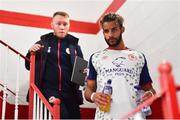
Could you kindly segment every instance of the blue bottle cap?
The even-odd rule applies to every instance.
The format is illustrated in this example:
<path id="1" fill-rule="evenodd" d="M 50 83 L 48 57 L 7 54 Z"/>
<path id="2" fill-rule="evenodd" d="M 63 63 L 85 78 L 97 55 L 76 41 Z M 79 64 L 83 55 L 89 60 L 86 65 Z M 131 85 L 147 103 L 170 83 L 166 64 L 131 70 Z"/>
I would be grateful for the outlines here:
<path id="1" fill-rule="evenodd" d="M 139 85 L 137 85 L 133 87 L 136 88 L 134 89 L 140 90 L 143 88 Z"/>
<path id="2" fill-rule="evenodd" d="M 111 84 L 112 80 L 110 78 L 107 82 L 107 84 Z"/>

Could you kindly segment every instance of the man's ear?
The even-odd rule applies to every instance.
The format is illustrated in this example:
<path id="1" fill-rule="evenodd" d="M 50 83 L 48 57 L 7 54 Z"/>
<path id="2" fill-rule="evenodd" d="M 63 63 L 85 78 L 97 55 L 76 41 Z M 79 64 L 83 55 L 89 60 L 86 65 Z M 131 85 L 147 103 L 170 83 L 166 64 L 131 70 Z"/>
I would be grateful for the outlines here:
<path id="1" fill-rule="evenodd" d="M 51 27 L 53 30 L 53 23 L 51 21 Z"/>
<path id="2" fill-rule="evenodd" d="M 121 28 L 122 34 L 125 30 L 125 27 L 123 25 Z"/>

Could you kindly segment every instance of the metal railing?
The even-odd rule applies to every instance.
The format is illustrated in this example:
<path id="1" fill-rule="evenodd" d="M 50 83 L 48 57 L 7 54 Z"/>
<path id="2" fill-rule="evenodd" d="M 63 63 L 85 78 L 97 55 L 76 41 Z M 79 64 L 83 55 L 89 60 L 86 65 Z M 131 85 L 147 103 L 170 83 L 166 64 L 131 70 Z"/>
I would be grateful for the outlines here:
<path id="1" fill-rule="evenodd" d="M 60 100 L 58 99 L 55 100 L 52 107 L 42 94 L 34 83 L 34 79 L 35 73 L 34 74 L 35 59 L 35 55 L 32 55 L 31 57 L 31 61 L 19 52 L 12 47 L 7 44 L 1 40 L 0 39 L 0 44 L 4 46 L 5 46 L 5 57 L 2 58 L 5 59 L 4 67 L 5 66 L 4 70 L 4 75 L 3 84 L 0 83 L 3 88 L 3 93 L 2 100 L 3 98 L 2 107 L 2 114 L 1 118 L 2 120 L 6 119 L 5 113 L 6 111 L 7 93 L 9 89 L 7 86 L 8 74 L 7 76 L 8 70 L 7 64 L 8 65 L 7 61 L 9 53 L 9 51 L 13 51 L 17 56 L 17 66 L 15 70 L 13 71 L 16 71 L 16 87 L 15 92 L 10 90 L 10 91 L 15 97 L 15 106 L 14 115 L 14 119 L 18 119 L 18 115 L 19 97 L 19 84 L 20 70 L 19 65 L 20 67 L 20 58 L 22 58 L 27 61 L 30 62 L 30 92 L 29 97 L 30 95 L 29 106 L 29 119 L 42 119 L 40 118 L 47 119 L 59 119 L 60 117 Z M 1 50 L 0 52 L 1 59 L 2 61 Z M 0 60 L 0 64 L 1 66 L 1 62 Z M 1 70 L 0 72 L 1 74 Z"/>
<path id="2" fill-rule="evenodd" d="M 180 119 L 180 108 L 178 107 L 178 103 L 177 92 L 180 91 L 180 85 L 176 85 L 174 81 L 174 78 L 172 74 L 172 67 L 170 63 L 168 62 L 164 62 L 160 64 L 159 68 L 160 78 L 159 78 L 161 90 L 160 93 L 159 93 L 147 100 L 141 104 L 135 109 L 129 113 L 122 117 L 122 119 L 126 119 L 134 115 L 140 111 L 145 106 L 150 105 L 156 100 L 159 98 L 161 98 L 162 106 L 162 111 L 163 119 Z M 159 104 L 161 104 L 160 102 Z"/>
<path id="3" fill-rule="evenodd" d="M 29 119 L 47 119 L 45 118 L 52 119 L 60 119 L 60 99 L 56 99 L 53 103 L 53 105 L 52 107 L 40 91 L 35 84 L 35 53 L 31 53 L 30 62 L 30 83 L 29 100 Z"/>
<path id="4" fill-rule="evenodd" d="M 3 98 L 2 109 L 2 114 L 1 119 L 5 119 L 6 105 L 8 92 L 9 92 L 9 89 L 7 85 L 9 77 L 8 74 L 9 70 L 8 65 L 8 59 L 10 51 L 14 52 L 17 56 L 15 57 L 17 57 L 16 61 L 17 59 L 16 65 L 16 69 L 12 68 L 14 69 L 10 68 L 16 73 L 16 78 L 15 76 L 16 83 L 15 92 L 11 91 L 10 92 L 11 94 L 15 96 L 15 106 L 14 119 L 18 119 L 18 113 L 19 97 L 19 83 L 20 77 L 19 79 L 20 75 L 20 58 L 22 58 L 28 61 L 30 60 L 28 59 L 20 53 L 14 49 L 12 47 L 1 40 L 0 39 L 0 44 L 4 46 L 5 48 L 4 55 L 6 56 L 4 57 L 1 56 L 1 59 L 2 60 L 4 60 L 4 68 L 3 70 L 4 74 L 3 85 L 2 83 L 3 91 L 3 95 L 2 100 Z M 2 70 L 2 68 L 0 68 L 1 69 Z M 2 71 L 0 71 L 1 73 Z M 1 62 L 0 63 L 1 65 Z M 1 55 L 1 53 L 0 54 Z"/>

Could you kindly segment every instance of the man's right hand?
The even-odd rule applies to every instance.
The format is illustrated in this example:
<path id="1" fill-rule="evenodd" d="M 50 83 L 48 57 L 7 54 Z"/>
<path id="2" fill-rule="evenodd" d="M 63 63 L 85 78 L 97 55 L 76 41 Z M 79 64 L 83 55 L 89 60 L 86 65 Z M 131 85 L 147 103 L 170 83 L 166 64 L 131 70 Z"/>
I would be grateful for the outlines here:
<path id="1" fill-rule="evenodd" d="M 53 103 L 56 99 L 54 96 L 51 96 L 49 99 L 49 103 Z"/>
<path id="2" fill-rule="evenodd" d="M 38 44 L 34 44 L 29 50 L 29 52 L 35 52 L 39 50 L 45 46 Z"/>
<path id="3" fill-rule="evenodd" d="M 99 107 L 102 105 L 105 105 L 110 102 L 108 99 L 108 95 L 104 94 L 100 92 L 96 92 L 93 97 L 94 98 L 92 98 L 94 103 Z"/>

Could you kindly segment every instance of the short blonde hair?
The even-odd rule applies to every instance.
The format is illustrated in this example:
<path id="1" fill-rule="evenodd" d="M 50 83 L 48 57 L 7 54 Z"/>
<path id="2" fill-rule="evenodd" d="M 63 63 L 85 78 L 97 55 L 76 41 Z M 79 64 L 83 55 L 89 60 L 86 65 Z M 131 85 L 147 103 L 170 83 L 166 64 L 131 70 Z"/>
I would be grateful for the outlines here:
<path id="1" fill-rule="evenodd" d="M 69 19 L 69 14 L 63 11 L 58 11 L 54 13 L 53 16 L 54 18 L 56 15 L 65 16 L 63 17 L 68 17 Z"/>

